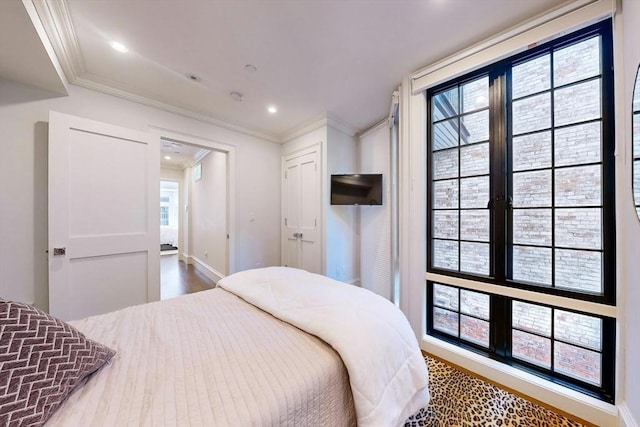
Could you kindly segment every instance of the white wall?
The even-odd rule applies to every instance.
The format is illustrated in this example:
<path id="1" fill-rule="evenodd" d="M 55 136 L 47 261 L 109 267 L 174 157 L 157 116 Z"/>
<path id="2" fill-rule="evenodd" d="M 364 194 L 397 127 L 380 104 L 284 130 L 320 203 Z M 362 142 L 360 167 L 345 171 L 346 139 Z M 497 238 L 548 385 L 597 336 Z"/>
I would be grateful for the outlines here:
<path id="1" fill-rule="evenodd" d="M 631 183 L 632 178 L 632 99 L 635 79 L 640 61 L 640 3 L 636 0 L 622 0 L 622 17 L 618 16 L 616 24 L 622 22 L 623 46 L 616 45 L 617 50 L 622 48 L 624 64 L 621 71 L 619 66 L 615 75 L 619 98 L 616 107 L 616 115 L 623 118 L 617 129 L 618 134 L 617 173 L 617 230 L 619 267 L 618 272 L 618 302 L 622 316 L 620 320 L 622 336 L 620 340 L 622 379 L 619 389 L 622 393 L 618 400 L 624 400 L 624 405 L 633 419 L 636 425 L 640 425 L 640 364 L 637 359 L 640 349 L 640 276 L 640 224 L 633 206 Z"/>
<path id="2" fill-rule="evenodd" d="M 330 174 L 353 173 L 357 171 L 357 139 L 331 126 L 328 120 L 319 121 L 318 127 L 312 126 L 309 131 L 288 141 L 282 148 L 282 156 L 284 157 L 313 145 L 320 144 L 322 154 L 320 163 L 322 188 L 321 189 L 322 258 L 323 274 L 336 279 L 352 283 L 359 283 L 359 255 L 358 221 L 357 208 L 353 206 L 330 206 Z"/>
<path id="3" fill-rule="evenodd" d="M 323 183 L 327 190 L 324 195 L 323 204 L 327 207 L 326 214 L 326 275 L 335 279 L 351 283 L 359 283 L 360 279 L 359 256 L 359 236 L 358 209 L 363 209 L 356 206 L 331 206 L 330 201 L 330 174 L 342 174 L 357 173 L 357 141 L 355 137 L 346 134 L 328 125 L 327 132 L 327 151 L 326 176 Z"/>
<path id="4" fill-rule="evenodd" d="M 257 261 L 267 265 L 278 265 L 280 260 L 279 218 L 280 214 L 280 182 L 279 178 L 281 149 L 279 145 L 216 126 L 70 85 L 70 96 L 64 97 L 0 78 L 0 144 L 3 154 L 0 158 L 0 293 L 3 297 L 34 303 L 43 308 L 48 306 L 47 229 L 47 158 L 48 112 L 52 110 L 145 131 L 152 125 L 236 146 L 237 169 L 236 202 L 236 269 L 241 270 L 254 267 Z M 250 212 L 259 219 L 260 227 L 252 227 L 249 223 Z"/>
<path id="5" fill-rule="evenodd" d="M 389 299 L 391 298 L 391 247 L 390 234 L 391 230 L 390 165 L 390 132 L 387 121 L 360 137 L 359 150 L 359 173 L 367 174 L 372 173 L 383 173 L 383 206 L 360 206 L 360 268 L 361 286 Z"/>
<path id="6" fill-rule="evenodd" d="M 227 274 L 227 243 L 226 239 L 227 229 L 227 154 L 213 150 L 200 162 L 202 174 L 201 179 L 191 184 L 191 220 L 189 232 L 192 251 L 191 256 L 196 258 L 199 264 L 204 264 L 205 268 L 215 270 L 214 275 L 222 277 Z"/>

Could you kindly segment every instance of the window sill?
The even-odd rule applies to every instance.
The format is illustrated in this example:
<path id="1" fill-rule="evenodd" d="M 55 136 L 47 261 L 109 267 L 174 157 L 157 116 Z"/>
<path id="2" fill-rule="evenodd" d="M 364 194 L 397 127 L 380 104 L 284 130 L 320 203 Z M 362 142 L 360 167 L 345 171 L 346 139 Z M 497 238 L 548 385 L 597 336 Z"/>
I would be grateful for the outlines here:
<path id="1" fill-rule="evenodd" d="M 490 359 L 430 336 L 424 336 L 421 341 L 422 350 L 448 361 L 502 386 L 564 412 L 599 426 L 618 426 L 617 410 L 616 406 L 612 405 L 515 368 Z"/>

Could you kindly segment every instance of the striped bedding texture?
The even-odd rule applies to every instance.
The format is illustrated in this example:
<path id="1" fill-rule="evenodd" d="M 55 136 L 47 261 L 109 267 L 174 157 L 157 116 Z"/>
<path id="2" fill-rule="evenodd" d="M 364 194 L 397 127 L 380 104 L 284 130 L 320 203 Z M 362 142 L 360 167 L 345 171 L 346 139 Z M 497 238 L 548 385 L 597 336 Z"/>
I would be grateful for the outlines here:
<path id="1" fill-rule="evenodd" d="M 47 422 L 48 426 L 355 426 L 356 418 L 349 377 L 339 355 L 323 341 L 271 316 L 223 289 L 217 289 L 135 307 L 70 323 L 89 337 L 118 351 L 112 361 L 77 390 Z"/>

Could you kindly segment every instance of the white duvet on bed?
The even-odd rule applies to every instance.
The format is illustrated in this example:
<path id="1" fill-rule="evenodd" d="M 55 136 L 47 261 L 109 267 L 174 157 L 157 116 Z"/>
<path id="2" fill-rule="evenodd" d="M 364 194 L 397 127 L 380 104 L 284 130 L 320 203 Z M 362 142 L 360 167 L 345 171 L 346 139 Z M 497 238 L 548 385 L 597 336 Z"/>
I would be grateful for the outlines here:
<path id="1" fill-rule="evenodd" d="M 427 369 L 415 336 L 402 312 L 390 302 L 370 291 L 301 270 L 283 267 L 272 267 L 236 273 L 221 280 L 217 285 L 276 317 L 324 340 L 338 352 L 348 370 L 356 411 L 358 426 L 397 426 L 429 402 Z"/>

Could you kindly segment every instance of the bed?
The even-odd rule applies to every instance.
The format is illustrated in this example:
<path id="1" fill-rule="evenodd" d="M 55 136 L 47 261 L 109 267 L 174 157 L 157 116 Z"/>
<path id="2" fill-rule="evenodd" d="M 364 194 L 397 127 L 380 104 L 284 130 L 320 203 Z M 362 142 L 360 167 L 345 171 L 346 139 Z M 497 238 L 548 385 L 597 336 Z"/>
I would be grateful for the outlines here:
<path id="1" fill-rule="evenodd" d="M 410 416 L 428 403 L 427 370 L 414 336 L 404 316 L 389 302 L 365 290 L 295 269 L 274 267 L 238 273 L 221 280 L 217 289 L 134 307 L 69 323 L 89 339 L 116 351 L 103 367 L 85 378 L 49 417 L 46 426 L 154 426 L 159 425 L 230 426 L 399 426 Z M 0 406 L 2 402 L 2 388 L 0 383 Z"/>

